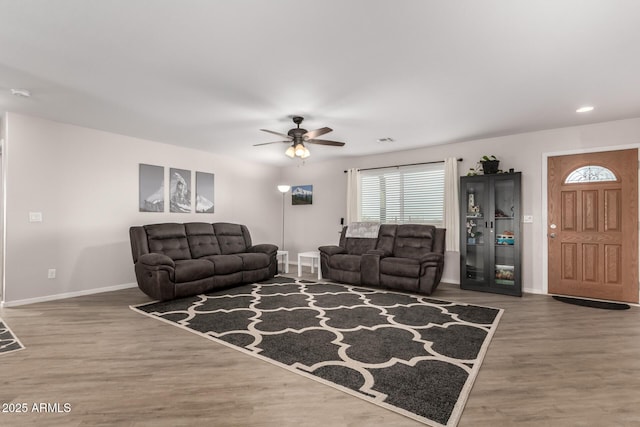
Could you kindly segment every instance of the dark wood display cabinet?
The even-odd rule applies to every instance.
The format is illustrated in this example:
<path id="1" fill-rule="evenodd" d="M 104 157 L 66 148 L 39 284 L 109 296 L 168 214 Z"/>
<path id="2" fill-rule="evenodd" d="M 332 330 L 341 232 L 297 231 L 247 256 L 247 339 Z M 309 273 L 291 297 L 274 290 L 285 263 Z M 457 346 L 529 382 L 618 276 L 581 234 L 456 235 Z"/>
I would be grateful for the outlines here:
<path id="1" fill-rule="evenodd" d="M 460 200 L 461 240 L 460 244 L 461 262 L 460 280 L 462 289 L 490 292 L 518 296 L 522 296 L 521 271 L 521 172 L 460 177 Z"/>

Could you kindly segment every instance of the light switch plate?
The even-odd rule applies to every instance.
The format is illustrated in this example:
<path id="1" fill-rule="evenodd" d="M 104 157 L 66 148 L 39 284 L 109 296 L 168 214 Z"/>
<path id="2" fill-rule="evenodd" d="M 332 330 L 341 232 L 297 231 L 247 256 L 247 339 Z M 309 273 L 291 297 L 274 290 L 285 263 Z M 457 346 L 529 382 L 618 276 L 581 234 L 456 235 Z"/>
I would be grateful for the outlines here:
<path id="1" fill-rule="evenodd" d="M 533 223 L 533 216 L 531 215 L 523 215 L 523 223 Z"/>
<path id="2" fill-rule="evenodd" d="M 33 223 L 36 222 L 41 222 L 43 221 L 43 217 L 41 212 L 29 212 L 29 222 Z"/>

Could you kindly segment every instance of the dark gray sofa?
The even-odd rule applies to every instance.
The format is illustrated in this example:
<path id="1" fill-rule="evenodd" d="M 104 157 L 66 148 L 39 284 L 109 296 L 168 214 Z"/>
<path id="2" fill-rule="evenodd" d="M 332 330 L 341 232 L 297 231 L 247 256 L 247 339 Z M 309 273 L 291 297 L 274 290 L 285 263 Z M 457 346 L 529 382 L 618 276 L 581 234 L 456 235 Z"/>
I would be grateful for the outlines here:
<path id="1" fill-rule="evenodd" d="M 253 245 L 249 231 L 245 225 L 226 223 L 206 223 L 195 222 L 182 224 L 176 223 L 165 223 L 131 227 L 129 231 L 136 276 L 139 288 L 147 295 L 158 300 L 167 300 L 209 292 L 215 289 L 264 280 L 273 277 L 277 270 L 277 246 L 270 244 Z"/>
<path id="2" fill-rule="evenodd" d="M 319 247 L 323 277 L 337 282 L 375 286 L 421 293 L 429 295 L 437 288 L 443 273 L 446 230 L 429 225 L 413 224 L 381 224 L 377 238 L 369 238 L 347 237 L 347 227 L 343 228 L 338 246 L 325 246 Z"/>

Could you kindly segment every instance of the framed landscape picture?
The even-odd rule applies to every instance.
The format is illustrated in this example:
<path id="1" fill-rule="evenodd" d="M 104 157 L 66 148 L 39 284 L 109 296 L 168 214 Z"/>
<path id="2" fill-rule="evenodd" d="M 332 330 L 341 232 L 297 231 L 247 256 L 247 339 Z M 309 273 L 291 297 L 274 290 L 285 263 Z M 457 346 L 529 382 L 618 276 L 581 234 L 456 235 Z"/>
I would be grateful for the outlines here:
<path id="1" fill-rule="evenodd" d="M 196 171 L 196 213 L 214 213 L 214 174 Z"/>
<path id="2" fill-rule="evenodd" d="M 139 212 L 164 212 L 164 167 L 144 164 L 139 164 Z"/>
<path id="3" fill-rule="evenodd" d="M 170 168 L 170 212 L 183 213 L 190 213 L 192 209 L 191 208 L 191 171 L 182 169 Z"/>
<path id="4" fill-rule="evenodd" d="M 292 205 L 307 205 L 312 204 L 313 194 L 313 185 L 301 185 L 299 186 L 292 186 Z"/>

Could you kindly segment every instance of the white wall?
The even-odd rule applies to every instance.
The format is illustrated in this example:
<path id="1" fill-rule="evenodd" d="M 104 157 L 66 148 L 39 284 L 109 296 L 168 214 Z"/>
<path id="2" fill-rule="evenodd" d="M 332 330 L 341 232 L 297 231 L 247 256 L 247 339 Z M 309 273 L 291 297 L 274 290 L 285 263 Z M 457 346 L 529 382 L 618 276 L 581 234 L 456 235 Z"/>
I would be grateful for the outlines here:
<path id="1" fill-rule="evenodd" d="M 543 192 L 543 156 L 548 153 L 640 144 L 640 118 L 429 147 L 408 151 L 314 163 L 312 157 L 305 166 L 298 163 L 280 169 L 175 146 L 8 113 L 3 122 L 6 135 L 3 157 L 6 189 L 6 245 L 4 302 L 9 305 L 130 285 L 135 282 L 127 229 L 132 225 L 160 222 L 227 221 L 247 224 L 255 242 L 281 243 L 282 197 L 275 187 L 280 183 L 314 186 L 313 205 L 292 206 L 290 194 L 286 196 L 285 246 L 293 263 L 298 252 L 316 249 L 320 245 L 337 243 L 340 218 L 346 216 L 346 176 L 343 171 L 351 167 L 361 168 L 439 160 L 452 156 L 465 158 L 459 165 L 462 175 L 484 154 L 494 154 L 500 158 L 502 169 L 512 168 L 523 172 L 523 214 L 534 215 L 534 223 L 523 226 L 523 285 L 526 292 L 543 292 L 544 275 Z M 138 163 L 216 173 L 216 214 L 138 213 Z M 457 253 L 448 253 L 443 280 L 456 283 L 459 279 Z M 28 223 L 28 212 L 43 212 L 43 223 Z M 57 268 L 57 279 L 47 280 L 48 268 Z"/>
<path id="2" fill-rule="evenodd" d="M 543 210 L 543 181 L 547 180 L 543 173 L 543 162 L 545 153 L 564 152 L 571 150 L 589 150 L 605 147 L 616 147 L 640 144 L 640 118 L 565 128 L 450 144 L 372 156 L 357 157 L 319 163 L 308 162 L 303 166 L 296 164 L 282 170 L 281 182 L 295 185 L 302 184 L 314 184 L 313 206 L 292 206 L 289 199 L 286 209 L 287 220 L 286 238 L 290 252 L 294 256 L 299 251 L 311 250 L 327 243 L 336 244 L 338 239 L 336 228 L 340 218 L 346 216 L 346 175 L 343 171 L 349 168 L 362 168 L 441 160 L 447 157 L 456 157 L 465 159 L 459 165 L 460 175 L 464 175 L 484 155 L 494 154 L 501 160 L 500 167 L 505 170 L 512 168 L 522 172 L 522 213 L 534 216 L 534 224 L 523 224 L 523 288 L 526 292 L 543 293 L 545 280 L 543 218 L 547 217 Z M 443 281 L 459 283 L 459 253 L 447 253 Z"/>
<path id="3" fill-rule="evenodd" d="M 129 226 L 161 222 L 226 221 L 247 224 L 255 243 L 280 241 L 281 196 L 276 188 L 280 169 L 204 152 L 40 119 L 7 112 L 5 119 L 7 134 L 4 157 L 6 161 L 6 255 L 4 300 L 7 305 L 50 299 L 57 296 L 74 295 L 129 285 L 135 282 L 128 232 Z M 167 168 L 171 167 L 215 173 L 215 214 L 138 213 L 138 177 L 139 163 L 158 165 Z M 43 223 L 29 223 L 28 212 L 43 212 Z M 47 271 L 50 267 L 57 269 L 57 279 L 47 279 Z"/>

